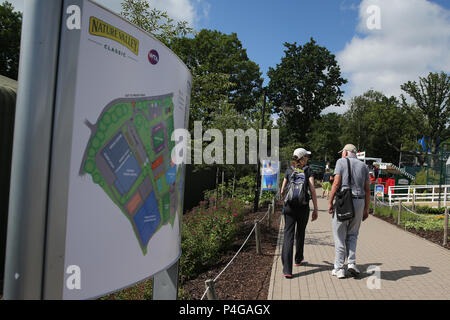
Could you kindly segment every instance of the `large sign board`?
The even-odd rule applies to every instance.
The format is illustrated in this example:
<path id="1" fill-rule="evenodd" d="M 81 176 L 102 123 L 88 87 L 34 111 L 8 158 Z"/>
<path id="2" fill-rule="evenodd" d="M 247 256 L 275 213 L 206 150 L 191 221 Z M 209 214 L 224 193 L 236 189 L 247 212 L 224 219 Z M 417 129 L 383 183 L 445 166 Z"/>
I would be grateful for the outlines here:
<path id="1" fill-rule="evenodd" d="M 64 2 L 65 15 L 63 20 L 60 59 L 60 69 L 58 86 L 56 108 L 62 115 L 57 116 L 54 136 L 64 136 L 67 144 L 57 144 L 52 160 L 57 170 L 52 172 L 50 192 L 68 191 L 66 196 L 50 198 L 50 218 L 48 255 L 46 272 L 63 273 L 62 286 L 50 277 L 46 277 L 47 297 L 57 298 L 60 292 L 63 299 L 86 299 L 98 297 L 144 280 L 172 266 L 181 256 L 181 223 L 184 183 L 184 166 L 172 161 L 172 152 L 177 142 L 171 140 L 173 131 L 187 127 L 191 82 L 191 75 L 181 60 L 159 41 L 115 14 L 88 0 Z M 61 218 L 56 217 L 58 209 L 66 210 L 64 239 L 59 239 L 60 235 L 51 225 L 61 224 Z M 76 22 L 76 13 L 80 14 L 79 29 Z M 60 167 L 66 160 L 69 165 L 67 169 Z M 68 127 L 57 123 L 63 118 Z M 56 252 L 63 252 L 63 262 L 60 257 Z M 59 240 L 61 248 L 54 244 Z"/>

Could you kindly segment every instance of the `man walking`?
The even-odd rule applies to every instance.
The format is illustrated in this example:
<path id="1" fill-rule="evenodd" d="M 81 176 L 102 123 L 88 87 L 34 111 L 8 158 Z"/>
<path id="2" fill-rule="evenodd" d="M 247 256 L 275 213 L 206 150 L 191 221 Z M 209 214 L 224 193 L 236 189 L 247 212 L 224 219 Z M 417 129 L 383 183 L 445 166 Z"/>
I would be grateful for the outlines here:
<path id="1" fill-rule="evenodd" d="M 355 146 L 351 144 L 347 144 L 341 152 L 343 157 L 337 161 L 335 171 L 335 176 L 329 200 L 329 213 L 333 215 L 332 220 L 332 224 L 335 246 L 335 260 L 332 275 L 341 279 L 346 277 L 344 266 L 345 260 L 347 257 L 348 265 L 347 272 L 356 277 L 360 272 L 356 265 L 356 254 L 357 240 L 361 223 L 362 221 L 366 220 L 369 215 L 370 192 L 369 173 L 368 167 L 356 157 L 357 150 Z M 336 193 L 339 189 L 350 188 L 352 189 L 352 195 L 355 214 L 354 219 L 343 221 L 339 221 L 335 212 L 333 202 Z M 349 177 L 348 164 L 346 158 L 350 159 L 351 169 L 351 184 L 349 187 Z"/>

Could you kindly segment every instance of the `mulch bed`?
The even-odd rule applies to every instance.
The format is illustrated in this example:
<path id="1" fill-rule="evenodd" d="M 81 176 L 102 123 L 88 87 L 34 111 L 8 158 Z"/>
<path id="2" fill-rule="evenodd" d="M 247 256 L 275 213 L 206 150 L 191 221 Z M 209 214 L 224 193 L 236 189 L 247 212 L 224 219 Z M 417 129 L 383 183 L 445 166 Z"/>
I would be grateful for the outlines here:
<path id="1" fill-rule="evenodd" d="M 236 258 L 226 270 L 219 278 L 215 284 L 216 295 L 219 300 L 267 300 L 272 267 L 277 242 L 281 211 L 278 207 L 271 219 L 271 226 L 269 229 L 266 217 L 261 225 L 260 223 L 261 239 L 261 246 L 262 254 L 258 255 L 256 252 L 255 234 L 253 233 L 244 247 Z M 225 267 L 235 255 L 250 233 L 254 226 L 255 220 L 259 220 L 267 213 L 267 208 L 262 208 L 257 213 L 248 212 L 241 223 L 242 227 L 236 237 L 231 249 L 223 254 L 221 260 L 196 278 L 185 282 L 181 284 L 181 288 L 185 291 L 186 299 L 196 300 L 200 300 L 206 290 L 205 281 L 214 279 Z M 206 295 L 204 300 L 207 300 Z"/>
<path id="2" fill-rule="evenodd" d="M 443 230 L 439 231 L 435 231 L 419 229 L 417 230 L 414 228 L 406 228 L 406 231 L 410 232 L 419 236 L 450 250 L 450 240 L 445 247 L 443 244 L 444 233 Z M 374 216 L 393 225 L 403 230 L 405 230 L 405 228 L 397 225 L 397 220 L 391 217 L 379 216 L 376 215 Z"/>

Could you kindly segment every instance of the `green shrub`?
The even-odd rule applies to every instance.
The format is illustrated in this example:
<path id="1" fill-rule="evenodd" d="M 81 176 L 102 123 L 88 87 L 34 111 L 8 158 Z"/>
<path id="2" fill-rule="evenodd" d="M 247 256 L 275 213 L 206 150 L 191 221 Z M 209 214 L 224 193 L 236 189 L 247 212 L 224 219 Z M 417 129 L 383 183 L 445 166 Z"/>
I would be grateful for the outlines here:
<path id="1" fill-rule="evenodd" d="M 228 250 L 234 239 L 238 227 L 238 223 L 243 219 L 245 208 L 243 203 L 238 199 L 226 199 L 217 203 L 217 208 L 214 204 L 216 199 L 211 198 L 209 202 L 205 201 L 201 202 L 199 206 L 183 216 L 182 239 L 182 255 L 180 261 L 180 272 L 183 278 L 187 280 L 194 277 L 209 266 L 217 261 L 223 251 Z"/>
<path id="2" fill-rule="evenodd" d="M 415 212 L 419 214 L 426 214 L 441 215 L 445 213 L 445 208 L 435 208 L 427 206 L 416 206 L 415 208 Z"/>
<path id="3" fill-rule="evenodd" d="M 403 209 L 401 213 L 400 225 L 405 228 L 412 228 L 418 230 L 422 229 L 426 231 L 432 230 L 431 231 L 443 230 L 443 224 L 444 216 L 435 214 L 432 215 L 428 214 L 418 215 L 420 214 L 414 214 Z M 395 221 L 397 221 L 398 213 L 398 207 L 377 207 L 375 211 L 375 215 L 379 216 L 390 217 L 394 218 Z M 416 211 L 419 207 L 416 207 Z M 426 209 L 421 209 L 425 211 Z M 434 208 L 427 208 L 432 209 Z"/>

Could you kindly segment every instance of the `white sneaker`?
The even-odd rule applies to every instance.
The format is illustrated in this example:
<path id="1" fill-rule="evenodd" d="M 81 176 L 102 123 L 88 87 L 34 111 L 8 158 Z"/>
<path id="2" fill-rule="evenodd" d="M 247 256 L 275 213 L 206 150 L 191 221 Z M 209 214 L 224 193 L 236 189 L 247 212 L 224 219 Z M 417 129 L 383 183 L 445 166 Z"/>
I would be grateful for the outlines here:
<path id="1" fill-rule="evenodd" d="M 340 270 L 333 269 L 332 272 L 332 276 L 336 276 L 338 279 L 342 279 L 345 278 L 345 270 L 343 269 L 338 269 Z"/>
<path id="2" fill-rule="evenodd" d="M 360 272 L 356 266 L 355 264 L 349 264 L 347 269 L 349 273 L 353 276 L 357 276 L 361 273 Z"/>

